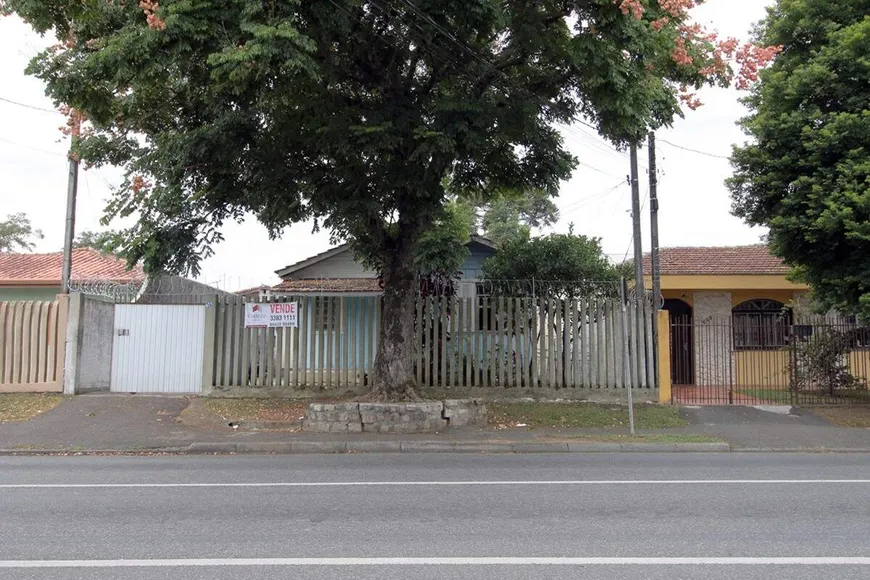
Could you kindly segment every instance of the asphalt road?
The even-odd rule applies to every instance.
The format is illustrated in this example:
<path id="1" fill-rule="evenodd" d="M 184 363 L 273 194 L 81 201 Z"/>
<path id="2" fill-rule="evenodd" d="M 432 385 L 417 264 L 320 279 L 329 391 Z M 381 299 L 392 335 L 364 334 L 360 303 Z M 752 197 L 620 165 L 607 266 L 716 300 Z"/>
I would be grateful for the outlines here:
<path id="1" fill-rule="evenodd" d="M 0 579 L 198 579 L 440 579 L 665 579 L 870 578 L 870 457 L 862 455 L 789 454 L 493 455 L 378 455 L 189 457 L 90 457 L 0 458 Z"/>

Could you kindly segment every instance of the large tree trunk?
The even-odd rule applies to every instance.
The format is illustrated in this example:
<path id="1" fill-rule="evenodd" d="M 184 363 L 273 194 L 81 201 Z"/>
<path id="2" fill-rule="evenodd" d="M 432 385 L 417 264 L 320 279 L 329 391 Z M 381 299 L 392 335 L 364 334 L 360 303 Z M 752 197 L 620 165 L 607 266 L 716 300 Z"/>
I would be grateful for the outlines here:
<path id="1" fill-rule="evenodd" d="M 385 256 L 381 274 L 383 278 L 384 288 L 381 328 L 374 366 L 374 389 L 378 395 L 391 400 L 411 400 L 416 399 L 413 358 L 414 354 L 414 321 L 415 301 L 418 290 L 418 279 L 414 264 L 414 258 L 411 250 L 412 244 L 405 240 L 400 240 Z"/>

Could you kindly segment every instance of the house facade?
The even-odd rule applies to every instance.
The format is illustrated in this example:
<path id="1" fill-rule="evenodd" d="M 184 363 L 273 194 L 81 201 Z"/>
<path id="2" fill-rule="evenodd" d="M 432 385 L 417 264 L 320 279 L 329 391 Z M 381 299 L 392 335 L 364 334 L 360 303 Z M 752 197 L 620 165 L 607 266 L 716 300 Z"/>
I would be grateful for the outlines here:
<path id="1" fill-rule="evenodd" d="M 29 301 L 52 300 L 62 291 L 61 285 L 63 252 L 42 254 L 18 253 L 0 253 L 0 301 Z M 145 280 L 145 275 L 141 268 L 128 269 L 126 262 L 118 257 L 101 253 L 97 250 L 89 248 L 73 249 L 71 281 L 75 284 L 129 284 L 140 283 Z"/>
<path id="2" fill-rule="evenodd" d="M 246 290 L 238 293 L 250 299 L 299 295 L 310 296 L 359 297 L 380 296 L 382 289 L 377 274 L 356 260 L 349 244 L 343 244 L 306 259 L 284 267 L 275 272 L 283 280 L 274 287 L 259 287 Z M 488 239 L 478 236 L 473 236 L 467 245 L 469 253 L 458 273 L 459 295 L 468 297 L 475 296 L 477 291 L 477 283 L 482 277 L 483 262 L 496 253 L 495 245 Z"/>
<path id="3" fill-rule="evenodd" d="M 770 389 L 786 389 L 790 384 L 790 346 L 813 330 L 809 309 L 796 307 L 807 304 L 808 286 L 787 279 L 788 267 L 763 244 L 731 247 L 681 247 L 660 249 L 661 306 L 669 312 L 670 358 L 671 377 L 675 397 L 682 402 L 733 402 L 743 396 L 748 403 L 756 393 Z M 868 351 L 856 348 L 850 356 L 852 373 L 859 377 L 870 375 Z M 831 313 L 824 320 L 839 327 L 856 324 Z M 649 256 L 645 256 L 644 268 L 647 288 L 651 286 Z"/>

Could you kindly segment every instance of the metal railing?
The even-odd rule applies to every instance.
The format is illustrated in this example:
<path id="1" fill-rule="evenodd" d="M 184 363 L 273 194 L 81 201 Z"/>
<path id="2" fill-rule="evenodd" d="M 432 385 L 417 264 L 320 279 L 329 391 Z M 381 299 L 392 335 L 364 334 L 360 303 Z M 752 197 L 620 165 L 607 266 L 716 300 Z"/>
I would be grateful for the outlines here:
<path id="1" fill-rule="evenodd" d="M 807 324 L 796 324 L 786 316 L 754 316 L 696 321 L 689 319 L 673 319 L 670 326 L 671 368 L 674 402 L 682 404 L 776 404 L 809 405 L 870 403 L 870 347 L 870 329 L 842 320 L 814 320 Z"/>

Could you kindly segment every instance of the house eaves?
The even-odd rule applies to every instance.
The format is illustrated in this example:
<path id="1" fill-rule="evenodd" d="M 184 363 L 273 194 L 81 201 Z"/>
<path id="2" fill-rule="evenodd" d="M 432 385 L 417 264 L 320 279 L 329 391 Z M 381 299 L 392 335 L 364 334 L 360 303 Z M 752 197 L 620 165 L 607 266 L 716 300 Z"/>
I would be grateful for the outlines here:
<path id="1" fill-rule="evenodd" d="M 275 272 L 278 276 L 282 278 L 309 266 L 350 250 L 350 245 L 346 243 L 330 249 L 326 251 L 290 265 L 276 271 Z"/>

